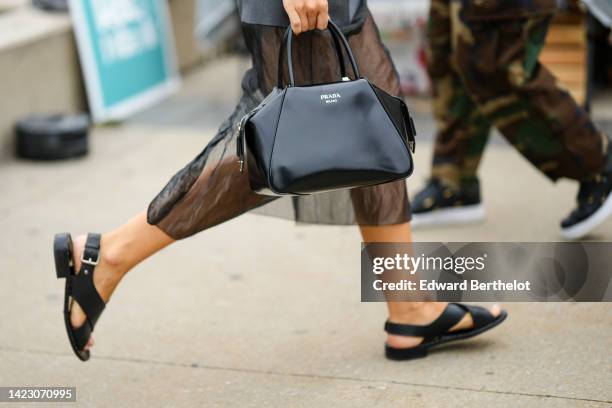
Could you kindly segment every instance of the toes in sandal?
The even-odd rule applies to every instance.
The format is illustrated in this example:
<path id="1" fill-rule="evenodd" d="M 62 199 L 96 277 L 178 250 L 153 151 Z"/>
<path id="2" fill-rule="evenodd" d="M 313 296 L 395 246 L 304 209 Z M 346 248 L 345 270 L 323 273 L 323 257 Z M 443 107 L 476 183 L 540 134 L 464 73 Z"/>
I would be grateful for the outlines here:
<path id="1" fill-rule="evenodd" d="M 66 278 L 64 301 L 64 316 L 65 326 L 72 349 L 80 360 L 87 361 L 90 357 L 89 350 L 84 350 L 96 323 L 105 307 L 105 303 L 95 288 L 93 279 L 94 271 L 99 259 L 101 234 L 88 234 L 81 261 L 81 265 L 79 273 L 74 272 L 72 239 L 69 233 L 55 234 L 54 243 L 54 254 L 57 279 Z M 70 320 L 70 314 L 73 302 L 77 302 L 86 315 L 86 321 L 77 328 L 72 327 Z"/>
<path id="2" fill-rule="evenodd" d="M 505 320 L 508 312 L 502 310 L 496 318 L 487 309 L 477 306 L 467 305 L 459 303 L 449 303 L 441 315 L 431 324 L 424 326 L 394 323 L 387 321 L 385 325 L 385 331 L 390 334 L 407 336 L 424 337 L 423 342 L 417 346 L 408 348 L 396 348 L 385 345 L 385 356 L 392 360 L 408 360 L 427 356 L 429 348 L 453 341 L 466 339 L 480 334 L 493 328 Z M 472 328 L 448 332 L 468 313 L 472 316 L 473 324 Z"/>

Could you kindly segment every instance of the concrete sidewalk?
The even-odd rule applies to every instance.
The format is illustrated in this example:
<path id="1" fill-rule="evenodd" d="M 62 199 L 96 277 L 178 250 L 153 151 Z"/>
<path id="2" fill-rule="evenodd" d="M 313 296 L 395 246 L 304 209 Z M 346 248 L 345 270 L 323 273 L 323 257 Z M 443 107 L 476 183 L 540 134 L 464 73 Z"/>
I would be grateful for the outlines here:
<path id="1" fill-rule="evenodd" d="M 219 91 L 220 75 L 238 75 L 244 63 L 231 60 L 220 62 L 186 79 L 185 90 L 167 103 L 135 118 L 124 126 L 99 128 L 93 134 L 93 153 L 86 159 L 60 163 L 1 162 L 0 167 L 0 330 L 0 386 L 77 386 L 77 406 L 274 407 L 611 407 L 612 401 L 612 312 L 609 304 L 506 304 L 510 317 L 500 328 L 478 338 L 441 349 L 424 359 L 402 364 L 383 359 L 385 304 L 362 304 L 359 300 L 359 234 L 355 227 L 295 226 L 292 222 L 248 214 L 168 248 L 136 268 L 118 289 L 97 327 L 92 361 L 83 364 L 73 356 L 66 338 L 61 315 L 63 283 L 55 279 L 51 249 L 54 232 L 107 231 L 143 209 L 173 173 L 200 151 L 231 107 L 238 91 L 229 94 Z M 559 241 L 557 222 L 573 205 L 575 186 L 566 182 L 552 185 L 502 143 L 492 143 L 481 170 L 488 222 L 468 227 L 414 232 L 416 241 Z M 417 144 L 417 172 L 408 182 L 413 193 L 427 174 L 432 145 L 426 141 Z M 591 239 L 612 240 L 612 222 L 606 222 Z M 419 130 L 432 128 L 431 120 L 424 111 L 416 116 Z"/>

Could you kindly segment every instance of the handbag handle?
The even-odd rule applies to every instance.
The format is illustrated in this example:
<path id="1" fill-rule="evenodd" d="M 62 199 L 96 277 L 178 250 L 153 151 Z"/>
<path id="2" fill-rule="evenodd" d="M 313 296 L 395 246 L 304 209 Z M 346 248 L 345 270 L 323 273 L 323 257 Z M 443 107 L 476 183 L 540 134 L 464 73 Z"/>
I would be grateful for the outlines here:
<path id="1" fill-rule="evenodd" d="M 353 71 L 356 78 L 360 78 L 360 73 L 353 55 L 352 51 L 346 38 L 342 32 L 334 22 L 330 18 L 328 25 L 328 29 L 333 40 L 340 65 L 342 78 L 347 76 L 342 49 L 343 47 L 348 56 Z M 288 74 L 289 72 L 289 86 L 295 86 L 292 58 L 292 45 L 293 33 L 290 25 L 288 27 L 284 36 L 284 43 L 286 47 Z M 282 45 L 279 54 L 277 80 L 278 88 L 282 88 L 282 62 L 283 48 Z"/>
<path id="2" fill-rule="evenodd" d="M 292 32 L 291 27 L 284 32 L 283 38 L 279 52 L 278 64 L 277 73 L 277 86 L 279 89 L 283 87 L 282 81 L 283 73 L 283 52 L 286 48 L 289 36 Z M 341 74 L 342 78 L 347 77 L 346 68 L 341 46 L 340 42 L 336 36 L 331 35 L 339 62 Z M 290 72 L 293 74 L 293 71 Z"/>

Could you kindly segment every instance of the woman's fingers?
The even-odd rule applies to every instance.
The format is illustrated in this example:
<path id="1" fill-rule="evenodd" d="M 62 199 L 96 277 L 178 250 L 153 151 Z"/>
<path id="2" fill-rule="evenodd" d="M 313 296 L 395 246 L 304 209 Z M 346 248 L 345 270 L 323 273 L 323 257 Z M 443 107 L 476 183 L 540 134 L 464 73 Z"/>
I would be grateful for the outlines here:
<path id="1" fill-rule="evenodd" d="M 307 0 L 305 4 L 305 11 L 307 16 L 308 22 L 308 30 L 313 30 L 316 28 L 317 20 L 319 13 L 320 13 L 319 6 L 316 0 Z"/>
<path id="2" fill-rule="evenodd" d="M 300 17 L 297 11 L 294 7 L 285 7 L 292 29 L 295 34 L 298 34 L 302 32 L 301 18 Z"/>
<path id="3" fill-rule="evenodd" d="M 329 20 L 329 16 L 326 10 L 324 13 L 319 13 L 317 17 L 316 26 L 316 28 L 320 30 L 324 30 L 327 28 Z"/>
<path id="4" fill-rule="evenodd" d="M 301 32 L 304 32 L 309 30 L 309 28 L 308 15 L 305 7 L 303 7 L 297 10 L 297 11 L 299 15 L 301 23 Z M 298 33 L 296 32 L 296 34 L 300 34 Z"/>
<path id="5" fill-rule="evenodd" d="M 283 4 L 289 18 L 293 32 L 296 34 L 317 28 L 321 29 L 325 29 L 329 20 L 328 11 L 328 4 L 327 0 L 283 0 Z"/>
<path id="6" fill-rule="evenodd" d="M 307 14 L 308 24 L 308 30 L 312 30 L 315 29 L 316 26 L 317 16 L 316 14 L 309 14 L 311 13 Z"/>

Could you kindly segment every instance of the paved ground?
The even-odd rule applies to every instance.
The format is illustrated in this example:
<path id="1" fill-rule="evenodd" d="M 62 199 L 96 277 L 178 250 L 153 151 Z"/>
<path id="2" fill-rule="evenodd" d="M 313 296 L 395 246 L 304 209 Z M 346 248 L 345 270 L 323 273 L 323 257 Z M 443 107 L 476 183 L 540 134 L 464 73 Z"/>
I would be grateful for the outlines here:
<path id="1" fill-rule="evenodd" d="M 51 253 L 52 233 L 60 231 L 106 231 L 144 208 L 173 172 L 190 160 L 210 138 L 218 121 L 229 111 L 238 91 L 226 93 L 220 85 L 237 76 L 245 63 L 225 60 L 190 76 L 182 93 L 162 106 L 137 117 L 124 126 L 96 129 L 93 139 L 93 152 L 87 159 L 53 164 L 8 161 L 0 164 L 0 349 L 0 385 L 76 385 L 79 406 L 102 406 L 375 407 L 608 407 L 612 406 L 612 311 L 609 304 L 506 304 L 511 316 L 503 326 L 486 336 L 446 348 L 422 360 L 406 363 L 387 362 L 382 356 L 384 305 L 359 303 L 359 235 L 354 227 L 295 226 L 290 222 L 249 214 L 171 247 L 139 266 L 117 291 L 98 326 L 93 360 L 83 365 L 70 352 L 61 320 L 62 283 L 54 278 Z M 571 208 L 575 187 L 568 183 L 551 185 L 501 142 L 494 142 L 487 153 L 482 170 L 488 221 L 472 227 L 415 232 L 416 240 L 471 241 L 504 240 L 525 241 L 558 241 L 557 222 Z M 417 146 L 417 173 L 410 181 L 411 191 L 424 180 L 432 146 L 426 140 Z M 421 134 L 432 128 L 423 101 L 412 101 Z M 591 239 L 612 240 L 612 222 L 605 223 Z"/>

